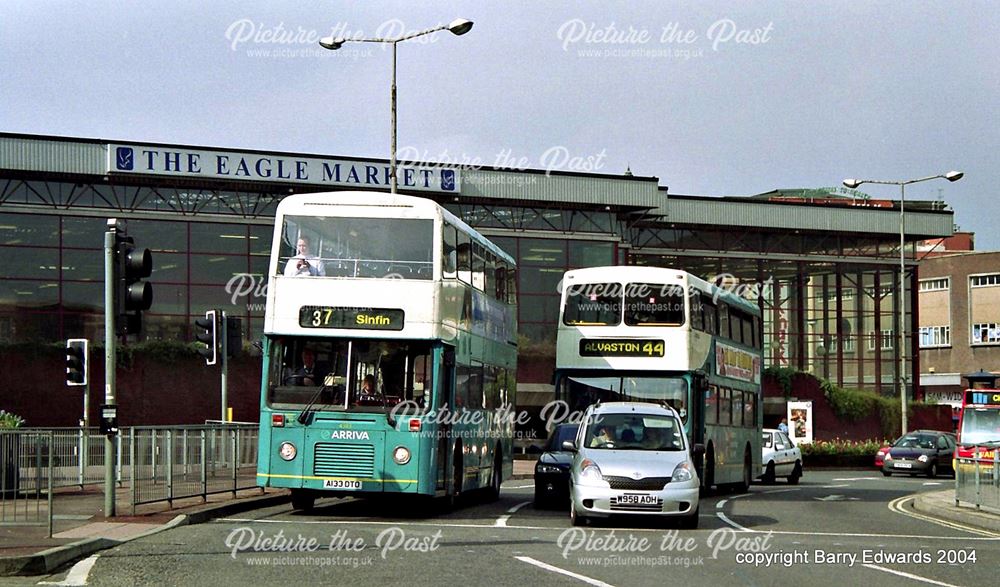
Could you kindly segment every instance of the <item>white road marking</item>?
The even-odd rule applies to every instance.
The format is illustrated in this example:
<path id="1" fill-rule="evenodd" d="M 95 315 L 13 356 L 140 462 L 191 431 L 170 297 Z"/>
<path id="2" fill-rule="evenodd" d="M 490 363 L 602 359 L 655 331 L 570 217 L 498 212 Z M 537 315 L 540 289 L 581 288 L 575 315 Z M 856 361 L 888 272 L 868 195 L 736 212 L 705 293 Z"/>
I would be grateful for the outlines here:
<path id="1" fill-rule="evenodd" d="M 520 489 L 533 488 L 535 484 L 530 484 L 528 485 L 506 486 L 503 487 L 503 489 Z"/>
<path id="2" fill-rule="evenodd" d="M 93 555 L 73 565 L 66 577 L 63 581 L 55 582 L 42 581 L 37 584 L 41 585 L 47 585 L 68 586 L 78 587 L 87 585 L 89 574 L 96 563 L 100 555 Z"/>
<path id="3" fill-rule="evenodd" d="M 494 524 L 495 527 L 507 527 L 507 522 L 510 518 L 512 514 L 516 513 L 521 508 L 534 502 L 530 501 L 526 501 L 519 504 L 507 510 L 507 514 L 499 517 Z"/>
<path id="4" fill-rule="evenodd" d="M 724 499 L 717 502 L 716 507 L 718 509 L 722 509 L 727 502 L 729 500 L 725 499 Z"/>
<path id="5" fill-rule="evenodd" d="M 872 564 L 863 564 L 864 567 L 892 574 L 913 580 L 944 587 L 958 587 L 954 585 L 934 580 L 909 573 L 882 567 Z"/>
<path id="6" fill-rule="evenodd" d="M 877 477 L 853 477 L 849 478 L 835 478 L 830 481 L 836 482 L 849 481 L 872 480 L 877 479 Z"/>
<path id="7" fill-rule="evenodd" d="M 925 482 L 921 485 L 926 486 L 938 486 L 943 484 L 940 482 Z"/>
<path id="8" fill-rule="evenodd" d="M 915 499 L 913 495 L 900 497 L 888 503 L 888 507 L 891 511 L 917 519 L 937 524 L 938 525 L 971 533 L 994 538 L 998 537 L 997 534 L 981 529 L 968 526 L 954 522 L 942 520 L 932 517 L 909 511 L 904 508 L 905 502 Z"/>
<path id="9" fill-rule="evenodd" d="M 548 571 L 570 577 L 594 586 L 603 587 L 614 587 L 607 583 L 548 564 L 526 556 L 517 556 L 516 559 L 523 562 L 533 565 Z"/>
<path id="10" fill-rule="evenodd" d="M 729 519 L 725 514 L 721 512 L 717 512 L 717 517 L 725 523 L 738 530 L 745 532 L 754 532 L 746 528 Z"/>
<path id="11" fill-rule="evenodd" d="M 847 484 L 838 484 L 834 485 L 830 485 L 822 486 L 822 488 L 839 488 L 848 487 L 851 485 Z"/>

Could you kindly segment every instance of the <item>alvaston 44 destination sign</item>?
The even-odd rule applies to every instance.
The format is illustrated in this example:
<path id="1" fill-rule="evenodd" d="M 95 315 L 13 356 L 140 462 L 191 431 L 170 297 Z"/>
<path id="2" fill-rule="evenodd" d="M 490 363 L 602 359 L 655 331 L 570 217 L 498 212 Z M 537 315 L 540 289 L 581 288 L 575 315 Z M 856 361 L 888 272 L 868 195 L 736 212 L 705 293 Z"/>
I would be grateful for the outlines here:
<path id="1" fill-rule="evenodd" d="M 657 340 L 643 339 L 581 339 L 579 343 L 579 355 L 586 357 L 664 357 L 664 343 L 662 339 Z"/>

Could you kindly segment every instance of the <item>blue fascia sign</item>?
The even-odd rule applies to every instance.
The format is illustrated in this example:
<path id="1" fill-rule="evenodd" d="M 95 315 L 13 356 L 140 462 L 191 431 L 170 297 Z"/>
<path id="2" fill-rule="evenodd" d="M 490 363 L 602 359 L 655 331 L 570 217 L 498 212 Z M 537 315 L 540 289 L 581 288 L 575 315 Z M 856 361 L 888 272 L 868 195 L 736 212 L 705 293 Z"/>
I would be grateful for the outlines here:
<path id="1" fill-rule="evenodd" d="M 324 158 L 225 151 L 191 149 L 142 145 L 108 144 L 108 173 L 271 182 L 281 182 L 342 187 L 388 188 L 390 183 L 389 165 L 382 163 Z M 461 193 L 460 170 L 432 165 L 400 165 L 397 170 L 399 188 L 406 190 Z"/>

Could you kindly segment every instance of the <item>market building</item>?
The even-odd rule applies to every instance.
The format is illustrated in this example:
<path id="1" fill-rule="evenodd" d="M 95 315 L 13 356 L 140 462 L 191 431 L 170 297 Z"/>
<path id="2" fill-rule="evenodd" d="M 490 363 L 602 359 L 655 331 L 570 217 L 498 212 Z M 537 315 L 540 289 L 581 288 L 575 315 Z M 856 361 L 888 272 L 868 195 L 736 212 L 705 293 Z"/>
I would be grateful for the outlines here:
<path id="1" fill-rule="evenodd" d="M 550 397 L 560 277 L 569 268 L 613 264 L 673 266 L 739 289 L 758 302 L 764 315 L 765 364 L 797 368 L 848 386 L 896 394 L 899 345 L 885 345 L 879 333 L 898 330 L 899 202 L 869 199 L 859 192 L 840 189 L 779 190 L 750 197 L 704 197 L 673 194 L 655 177 L 480 167 L 418 162 L 401 166 L 399 191 L 434 199 L 504 248 L 518 261 L 521 356 L 518 379 L 521 402 L 538 406 Z M 288 193 L 388 189 L 388 161 L 337 155 L 293 153 L 98 139 L 0 133 L 0 333 L 0 344 L 103 337 L 103 277 L 102 236 L 107 218 L 123 218 L 139 244 L 154 251 L 154 305 L 144 318 L 142 339 L 193 340 L 193 320 L 212 307 L 243 317 L 248 342 L 261 337 L 265 280 L 275 206 Z M 953 229 L 953 212 L 938 202 L 906 202 L 907 291 L 918 291 L 914 244 L 923 239 L 949 237 Z M 915 296 L 905 295 L 907 378 L 912 383 L 922 371 L 918 349 L 918 304 Z"/>

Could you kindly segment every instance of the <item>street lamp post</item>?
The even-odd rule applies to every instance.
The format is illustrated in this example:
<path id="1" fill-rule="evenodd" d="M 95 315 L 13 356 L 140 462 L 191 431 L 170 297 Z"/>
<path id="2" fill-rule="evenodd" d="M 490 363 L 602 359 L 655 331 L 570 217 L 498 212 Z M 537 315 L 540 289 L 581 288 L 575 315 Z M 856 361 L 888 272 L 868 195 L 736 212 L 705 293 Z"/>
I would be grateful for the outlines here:
<path id="1" fill-rule="evenodd" d="M 900 389 L 901 411 L 901 433 L 906 434 L 908 425 L 906 388 L 907 380 L 906 372 L 905 337 L 905 242 L 905 186 L 911 184 L 937 179 L 946 179 L 951 182 L 961 179 L 964 173 L 956 171 L 951 171 L 942 175 L 935 175 L 916 179 L 895 181 L 889 180 L 871 180 L 845 179 L 842 184 L 851 189 L 855 189 L 864 183 L 877 184 L 898 185 L 900 189 L 900 209 L 899 232 L 900 243 L 899 248 L 900 256 L 898 300 L 899 304 L 899 345 L 898 349 L 899 359 L 899 367 L 897 371 L 898 384 Z"/>
<path id="2" fill-rule="evenodd" d="M 392 45 L 392 77 L 390 97 L 391 106 L 390 183 L 390 193 L 397 193 L 397 145 L 396 69 L 396 45 L 401 42 L 443 30 L 447 30 L 457 36 L 462 35 L 470 31 L 474 23 L 468 20 L 459 18 L 446 25 L 439 26 L 393 38 L 374 38 L 352 39 L 325 37 L 319 41 L 320 46 L 329 50 L 338 50 L 347 42 L 386 43 Z"/>

